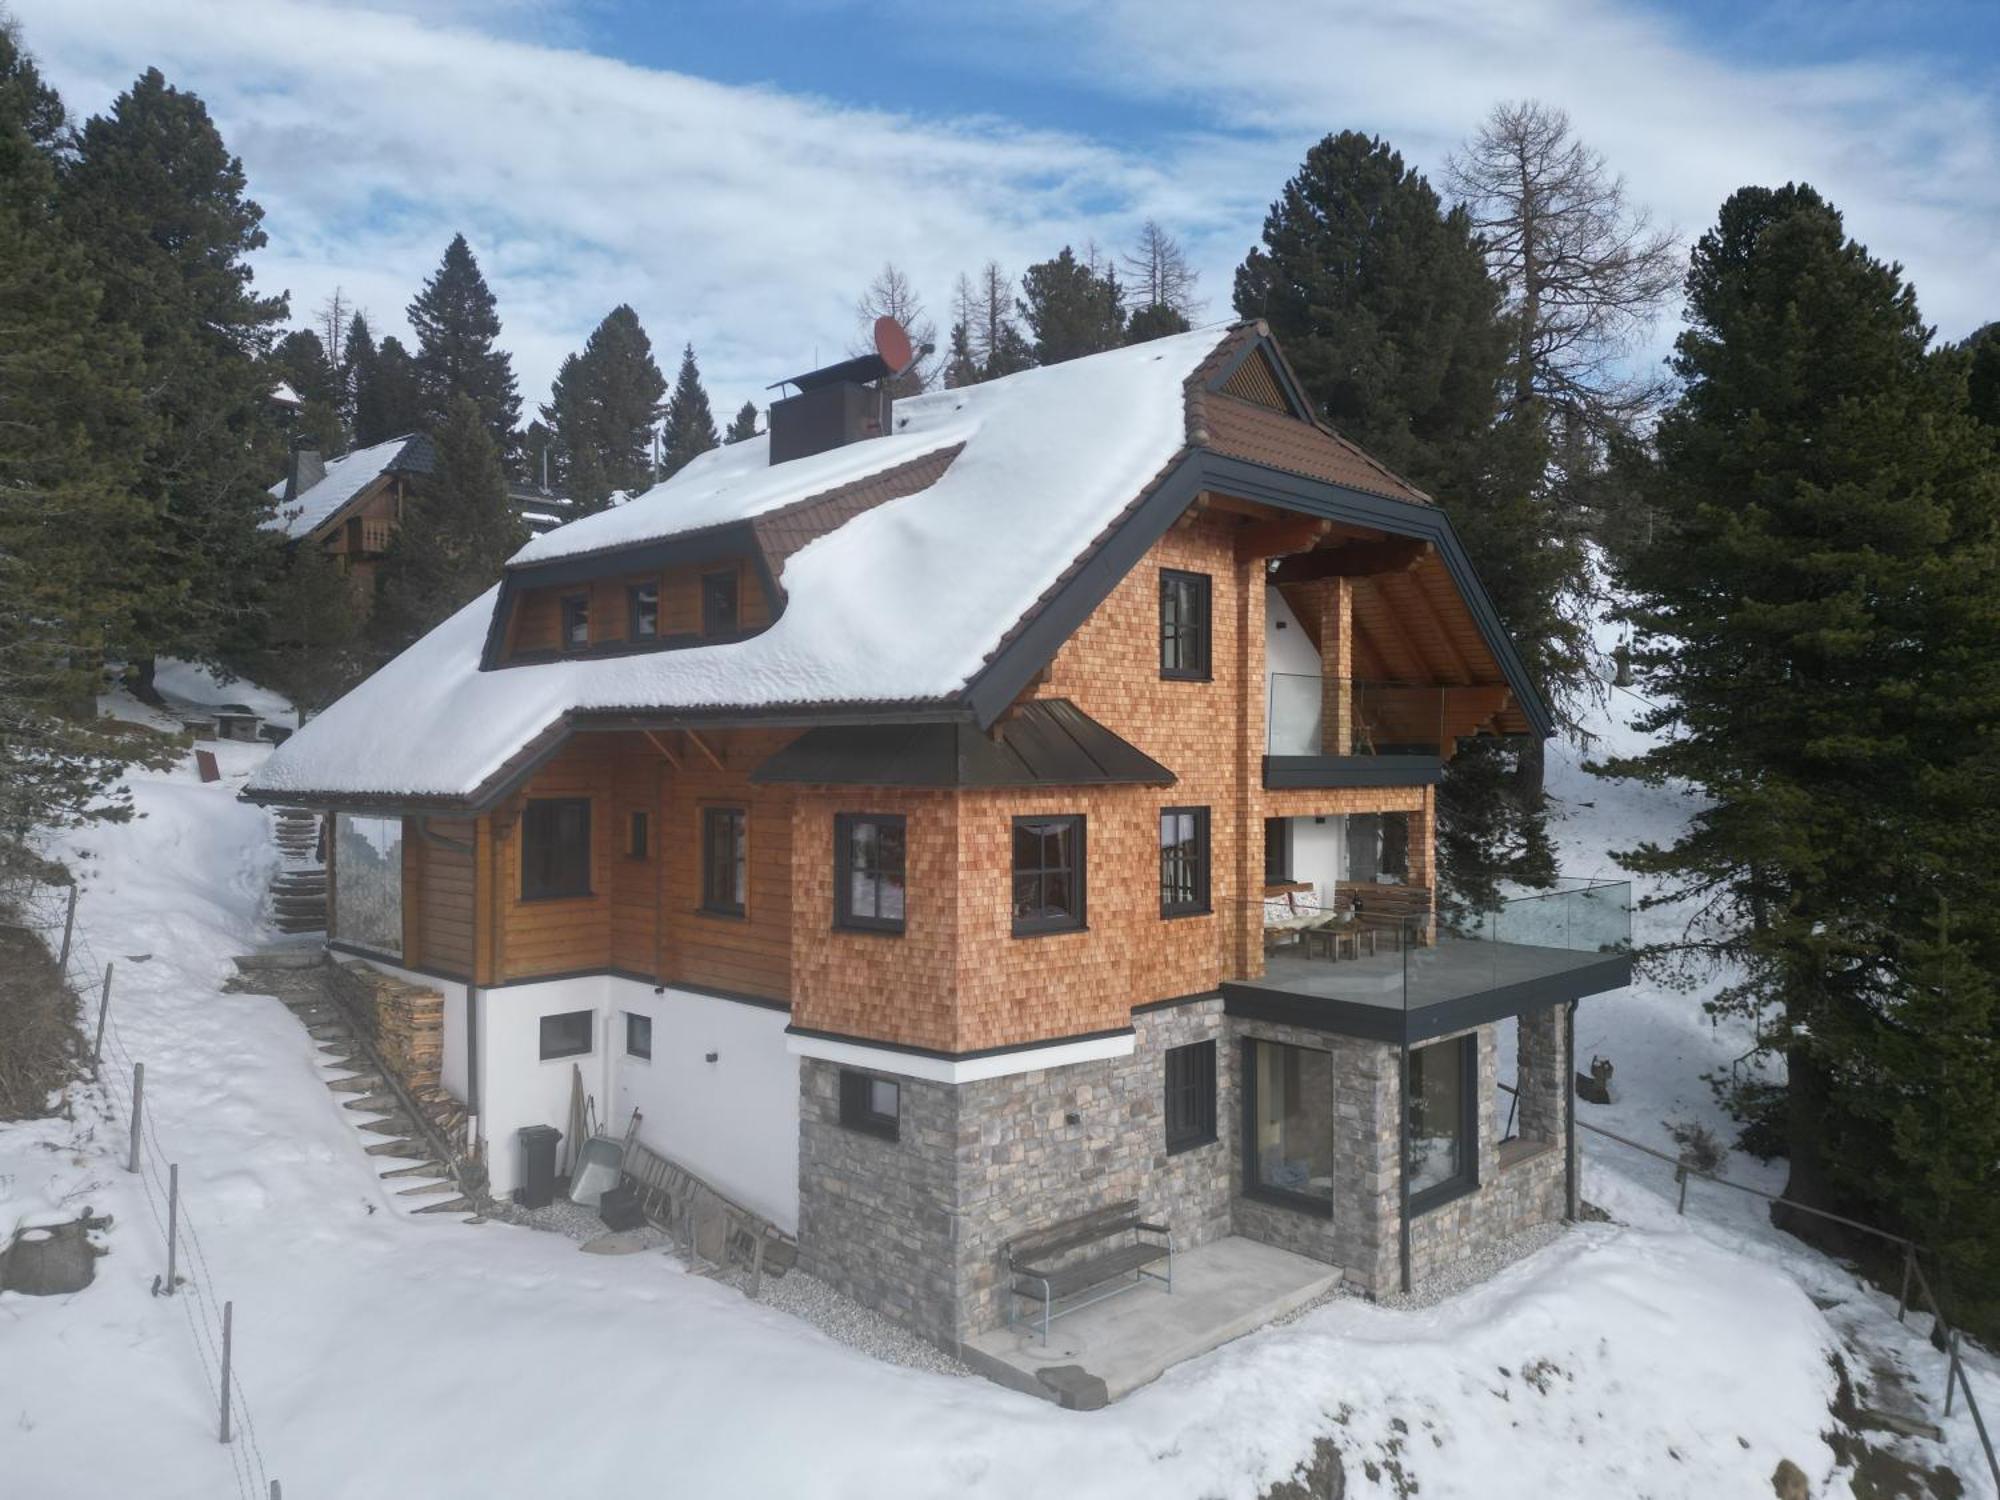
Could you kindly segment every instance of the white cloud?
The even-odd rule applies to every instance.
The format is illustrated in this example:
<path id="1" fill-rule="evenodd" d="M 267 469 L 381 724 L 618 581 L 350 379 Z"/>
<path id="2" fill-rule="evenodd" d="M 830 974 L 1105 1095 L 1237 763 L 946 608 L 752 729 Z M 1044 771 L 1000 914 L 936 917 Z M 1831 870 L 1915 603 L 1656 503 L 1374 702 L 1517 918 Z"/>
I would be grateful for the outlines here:
<path id="1" fill-rule="evenodd" d="M 1810 68 L 1714 60 L 1667 23 L 1606 4 L 1440 0 L 1302 7 L 1271 0 L 1023 0 L 964 35 L 983 66 L 1017 68 L 1024 97 L 1054 69 L 1073 86 L 1171 105 L 1186 115 L 1184 133 L 1125 144 L 994 118 L 926 118 L 627 65 L 574 48 L 579 12 L 557 0 L 403 0 L 400 14 L 292 0 L 11 0 L 33 48 L 75 109 L 97 111 L 149 63 L 204 97 L 247 169 L 274 243 L 258 262 L 263 284 L 289 288 L 301 318 L 338 282 L 389 332 L 454 230 L 468 234 L 495 289 L 529 404 L 602 313 L 621 300 L 637 307 L 670 374 L 683 340 L 693 340 L 721 416 L 767 383 L 846 349 L 854 297 L 885 258 L 909 271 L 942 323 L 953 275 L 992 256 L 1016 269 L 1069 241 L 1122 246 L 1141 217 L 1156 215 L 1182 235 L 1204 269 L 1212 313 L 1227 313 L 1230 270 L 1256 237 L 1264 209 L 1314 138 L 1347 125 L 1383 133 L 1429 170 L 1497 98 L 1533 95 L 1563 105 L 1661 217 L 1696 235 L 1739 184 L 1809 178 L 1847 211 L 1851 233 L 1910 267 L 1929 316 L 1954 336 L 2000 313 L 2000 162 L 1993 99 L 1886 61 Z M 902 25 L 957 25 L 913 0 Z"/>

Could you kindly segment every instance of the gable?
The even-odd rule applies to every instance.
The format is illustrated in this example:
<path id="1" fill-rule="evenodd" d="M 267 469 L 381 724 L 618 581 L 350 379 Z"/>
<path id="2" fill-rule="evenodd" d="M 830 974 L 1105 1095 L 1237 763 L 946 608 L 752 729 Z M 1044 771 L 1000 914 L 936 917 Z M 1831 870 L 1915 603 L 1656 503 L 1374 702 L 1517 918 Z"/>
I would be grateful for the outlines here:
<path id="1" fill-rule="evenodd" d="M 1217 387 L 1224 394 L 1295 418 L 1300 416 L 1284 393 L 1279 375 L 1266 349 L 1257 345 Z"/>

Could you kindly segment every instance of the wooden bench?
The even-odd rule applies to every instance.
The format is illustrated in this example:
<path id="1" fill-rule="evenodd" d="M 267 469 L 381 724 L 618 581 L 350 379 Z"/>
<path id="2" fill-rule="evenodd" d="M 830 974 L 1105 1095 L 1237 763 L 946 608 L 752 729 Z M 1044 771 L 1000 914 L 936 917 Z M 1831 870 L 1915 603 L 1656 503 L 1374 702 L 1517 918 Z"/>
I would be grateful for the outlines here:
<path id="1" fill-rule="evenodd" d="M 1137 1200 L 1128 1200 L 1064 1220 L 1007 1242 L 1004 1251 L 1006 1270 L 1011 1279 L 1007 1321 L 1010 1328 L 1017 1322 L 1015 1297 L 1040 1305 L 1041 1341 L 1046 1346 L 1051 1320 L 1139 1286 L 1147 1279 L 1162 1282 L 1171 1294 L 1173 1243 L 1169 1226 L 1144 1220 Z M 1165 1261 L 1164 1275 L 1149 1268 Z M 1056 1313 L 1058 1302 L 1068 1304 Z"/>

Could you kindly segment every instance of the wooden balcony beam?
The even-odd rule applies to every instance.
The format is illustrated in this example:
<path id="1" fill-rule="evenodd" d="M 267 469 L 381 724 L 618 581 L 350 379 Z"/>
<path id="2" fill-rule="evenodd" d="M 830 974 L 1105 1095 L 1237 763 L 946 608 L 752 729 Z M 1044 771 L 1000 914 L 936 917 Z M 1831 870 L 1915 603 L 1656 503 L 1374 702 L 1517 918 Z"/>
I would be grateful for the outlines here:
<path id="1" fill-rule="evenodd" d="M 1314 517 L 1288 517 L 1283 519 L 1253 523 L 1238 530 L 1234 538 L 1235 559 L 1240 563 L 1265 558 L 1305 552 L 1314 547 L 1327 533 L 1330 523 Z"/>
<path id="2" fill-rule="evenodd" d="M 1432 553 L 1432 543 L 1419 539 L 1402 538 L 1375 542 L 1353 542 L 1335 547 L 1297 553 L 1284 557 L 1272 575 L 1272 581 L 1279 584 L 1302 582 L 1335 577 L 1362 577 L 1409 571 L 1425 561 Z"/>

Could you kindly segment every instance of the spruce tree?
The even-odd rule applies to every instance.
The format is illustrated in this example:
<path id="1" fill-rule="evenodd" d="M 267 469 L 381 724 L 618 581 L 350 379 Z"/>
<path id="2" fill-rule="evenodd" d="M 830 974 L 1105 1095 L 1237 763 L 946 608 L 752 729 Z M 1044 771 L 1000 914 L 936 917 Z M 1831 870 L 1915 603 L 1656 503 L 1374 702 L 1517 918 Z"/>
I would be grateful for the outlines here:
<path id="1" fill-rule="evenodd" d="M 2000 971 L 2000 836 L 1989 815 L 1999 781 L 2000 661 L 1991 632 L 2000 612 L 2000 465 L 1968 409 L 1966 361 L 1933 356 L 1912 287 L 1845 234 L 1839 213 L 1808 186 L 1740 189 L 1696 247 L 1687 280 L 1687 325 L 1673 358 L 1682 391 L 1662 420 L 1648 489 L 1656 535 L 1625 562 L 1622 580 L 1633 595 L 1654 750 L 1609 764 L 1612 773 L 1691 785 L 1707 800 L 1675 843 L 1628 851 L 1625 863 L 1703 897 L 1703 924 L 1660 945 L 1662 956 L 1733 959 L 1741 974 L 1716 1004 L 1753 1015 L 1763 1046 L 1784 1056 L 1788 1198 L 1902 1225 L 1945 1246 L 1982 1242 L 1988 1286 L 2000 1237 L 2000 1199 L 1991 1192 L 1991 1123 L 2000 1100 L 1992 974 Z M 1812 1233 L 1813 1221 L 1779 1213 L 1786 1226 Z"/>
<path id="2" fill-rule="evenodd" d="M 1961 347 L 1969 360 L 1968 383 L 1969 409 L 1977 419 L 2000 439 L 2000 322 L 1990 322 L 1974 333 Z"/>
<path id="3" fill-rule="evenodd" d="M 245 197 L 242 165 L 228 151 L 199 99 L 169 86 L 158 70 L 148 70 L 112 107 L 82 127 L 75 163 L 63 174 L 60 197 L 63 221 L 102 289 L 96 313 L 103 325 L 128 331 L 139 340 L 148 422 L 146 454 L 136 485 L 150 512 L 141 549 L 143 587 L 130 638 L 116 643 L 140 661 L 143 687 L 155 652 L 210 658 L 253 623 L 276 556 L 272 535 L 259 529 L 270 508 L 266 488 L 284 460 L 274 416 L 267 354 L 286 299 L 256 295 L 247 257 L 266 243 L 260 207 Z"/>
<path id="4" fill-rule="evenodd" d="M 1079 260 L 1067 245 L 1054 259 L 1030 266 L 1024 274 L 1018 309 L 1031 337 L 1035 363 L 1048 365 L 1117 347 L 1124 342 L 1124 318 L 1115 270 L 1098 268 Z"/>
<path id="5" fill-rule="evenodd" d="M 1241 316 L 1266 318 L 1323 418 L 1445 507 L 1540 688 L 1560 707 L 1585 670 L 1583 626 L 1564 608 L 1565 586 L 1578 560 L 1561 542 L 1541 480 L 1547 452 L 1532 403 L 1501 423 L 1500 398 L 1512 344 L 1501 298 L 1465 211 L 1446 207 L 1432 187 L 1385 142 L 1350 130 L 1317 142 L 1266 217 L 1262 239 L 1235 274 L 1235 305 Z M 1522 788 L 1518 767 L 1538 746 L 1484 737 L 1461 742 L 1441 783 L 1437 857 L 1446 898 L 1480 904 L 1492 899 L 1502 877 L 1544 885 L 1555 873 L 1539 784 Z"/>
<path id="6" fill-rule="evenodd" d="M 280 339 L 272 351 L 271 362 L 277 377 L 289 385 L 302 403 L 291 423 L 293 442 L 308 444 L 327 458 L 343 453 L 348 446 L 341 418 L 343 395 L 340 373 L 328 357 L 320 337 L 311 330 L 293 330 Z"/>
<path id="7" fill-rule="evenodd" d="M 418 364 L 394 335 L 385 337 L 366 362 L 357 366 L 355 373 L 355 445 L 362 448 L 420 431 L 426 425 Z"/>
<path id="8" fill-rule="evenodd" d="M 559 482 L 580 514 L 603 508 L 616 491 L 637 492 L 651 481 L 653 436 L 667 384 L 652 356 L 650 342 L 632 307 L 620 304 L 601 321 L 580 354 L 567 357 L 553 384 L 550 402 L 540 410 L 551 434 L 550 449 Z"/>
<path id="9" fill-rule="evenodd" d="M 727 444 L 742 442 L 757 435 L 758 409 L 753 401 L 746 401 L 734 417 L 725 431 L 723 441 Z"/>
<path id="10" fill-rule="evenodd" d="M 364 446 L 359 437 L 359 394 L 364 371 L 372 365 L 376 357 L 375 343 L 365 314 L 357 310 L 350 319 L 342 345 L 338 371 L 342 400 L 342 421 L 354 446 Z"/>
<path id="11" fill-rule="evenodd" d="M 1158 338 L 1189 331 L 1191 326 L 1187 318 L 1170 304 L 1154 303 L 1137 308 L 1130 316 L 1125 333 L 1125 341 L 1129 344 L 1138 344 Z"/>
<path id="12" fill-rule="evenodd" d="M 372 626 L 383 648 L 398 651 L 496 582 L 508 558 L 526 542 L 526 530 L 509 501 L 505 475 L 483 411 L 470 396 L 454 396 L 434 436 L 437 458 L 433 472 L 418 479 L 381 569 Z"/>
<path id="13" fill-rule="evenodd" d="M 442 423 L 454 396 L 464 395 L 475 403 L 490 435 L 503 454 L 510 450 L 521 407 L 509 353 L 495 346 L 501 329 L 496 302 L 462 233 L 454 236 L 437 271 L 426 282 L 406 311 L 418 341 L 416 364 L 426 425 Z"/>
<path id="14" fill-rule="evenodd" d="M 667 406 L 659 474 L 661 481 L 669 478 L 700 454 L 718 446 L 719 441 L 706 392 L 702 386 L 693 349 L 690 343 L 685 348 L 672 393 Z"/>
<path id="15" fill-rule="evenodd" d="M 952 325 L 949 348 L 942 376 L 942 383 L 946 389 L 955 389 L 978 383 L 982 377 L 980 369 L 972 351 L 968 323 L 961 319 Z"/>

